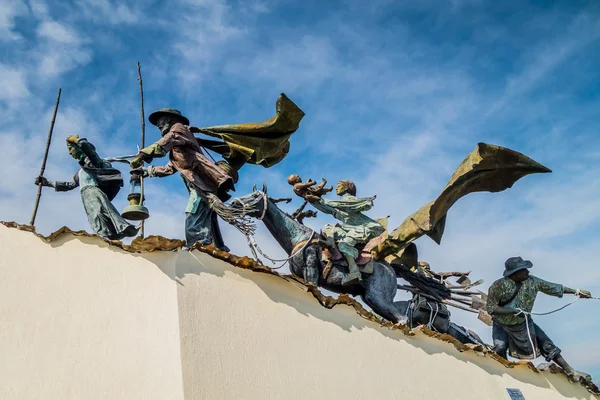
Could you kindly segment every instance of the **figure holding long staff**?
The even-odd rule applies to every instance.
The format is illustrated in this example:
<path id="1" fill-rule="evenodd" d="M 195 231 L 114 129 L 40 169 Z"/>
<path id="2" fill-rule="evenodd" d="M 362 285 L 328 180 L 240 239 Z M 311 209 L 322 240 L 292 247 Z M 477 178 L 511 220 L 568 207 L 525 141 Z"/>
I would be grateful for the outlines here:
<path id="1" fill-rule="evenodd" d="M 80 169 L 70 182 L 50 181 L 41 176 L 35 179 L 35 185 L 53 187 L 57 191 L 69 191 L 79 187 L 84 208 L 90 225 L 95 234 L 107 239 L 118 240 L 128 237 L 133 237 L 137 235 L 138 229 L 126 221 L 119 213 L 111 202 L 116 196 L 123 185 L 123 181 L 120 171 L 112 167 L 111 163 L 112 159 L 102 159 L 98 154 L 94 145 L 83 138 L 79 138 L 76 134 L 66 138 L 66 145 L 71 156 L 78 161 Z"/>

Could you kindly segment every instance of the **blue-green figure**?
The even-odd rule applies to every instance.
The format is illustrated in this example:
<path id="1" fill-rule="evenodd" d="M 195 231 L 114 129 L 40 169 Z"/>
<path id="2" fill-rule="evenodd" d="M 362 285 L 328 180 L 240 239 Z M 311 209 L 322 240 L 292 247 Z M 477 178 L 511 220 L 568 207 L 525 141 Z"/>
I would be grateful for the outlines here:
<path id="1" fill-rule="evenodd" d="M 349 285 L 361 280 L 361 274 L 356 262 L 359 255 L 358 246 L 364 244 L 383 233 L 385 229 L 381 224 L 362 213 L 372 208 L 375 197 L 361 198 L 356 198 L 356 187 L 354 183 L 348 180 L 343 180 L 337 183 L 336 193 L 341 196 L 340 200 L 334 201 L 321 198 L 317 201 L 310 203 L 318 210 L 331 215 L 343 223 L 325 226 L 325 234 L 334 240 L 339 250 L 344 256 L 348 263 L 349 273 L 343 280 L 342 285 Z"/>
<path id="2" fill-rule="evenodd" d="M 84 208 L 91 228 L 97 235 L 107 239 L 118 240 L 128 237 L 133 237 L 137 235 L 138 229 L 126 221 L 119 213 L 111 202 L 116 196 L 123 185 L 123 180 L 120 172 L 112 167 L 111 163 L 99 157 L 93 144 L 89 142 L 84 138 L 80 139 L 76 136 L 69 136 L 67 140 L 67 146 L 72 157 L 76 159 L 81 167 L 71 182 L 49 181 L 43 177 L 37 177 L 34 184 L 52 187 L 57 191 L 69 191 L 79 187 Z"/>

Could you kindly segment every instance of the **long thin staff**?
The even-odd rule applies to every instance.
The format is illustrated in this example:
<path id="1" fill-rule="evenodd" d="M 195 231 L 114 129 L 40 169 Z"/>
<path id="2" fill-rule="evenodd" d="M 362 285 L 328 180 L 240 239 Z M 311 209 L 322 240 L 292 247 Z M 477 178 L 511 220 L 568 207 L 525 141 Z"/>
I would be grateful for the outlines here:
<path id="1" fill-rule="evenodd" d="M 141 66 L 139 62 L 137 64 L 138 74 L 138 78 L 140 89 L 141 118 L 141 148 L 143 149 L 145 146 L 145 120 L 144 109 L 143 90 L 143 86 L 141 72 Z M 140 200 L 140 206 L 143 205 L 144 199 L 144 183 L 143 176 L 140 176 L 140 191 L 141 195 Z M 144 223 L 143 219 L 141 223 L 140 236 L 143 240 L 144 237 Z"/>
<path id="2" fill-rule="evenodd" d="M 39 177 L 41 178 L 44 174 L 50 145 L 52 137 L 53 129 L 59 104 L 61 93 L 61 89 L 59 88 L 54 110 L 49 131 L 47 140 L 46 147 L 40 172 Z M 30 222 L 30 226 L 34 226 L 35 221 L 41 196 L 42 190 L 42 181 L 38 185 L 38 189 L 36 198 L 34 208 Z"/>

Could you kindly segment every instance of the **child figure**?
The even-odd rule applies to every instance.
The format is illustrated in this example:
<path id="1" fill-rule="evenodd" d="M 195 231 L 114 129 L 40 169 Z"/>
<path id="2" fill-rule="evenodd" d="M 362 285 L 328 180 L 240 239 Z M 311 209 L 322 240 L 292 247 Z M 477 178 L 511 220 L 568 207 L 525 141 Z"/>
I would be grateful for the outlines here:
<path id="1" fill-rule="evenodd" d="M 288 184 L 293 185 L 294 193 L 299 196 L 310 202 L 314 202 L 319 200 L 322 195 L 332 191 L 333 189 L 332 187 L 328 188 L 324 188 L 327 182 L 324 178 L 320 184 L 316 185 L 316 182 L 311 179 L 308 179 L 307 182 L 303 182 L 299 175 L 295 174 L 291 174 L 287 179 Z"/>

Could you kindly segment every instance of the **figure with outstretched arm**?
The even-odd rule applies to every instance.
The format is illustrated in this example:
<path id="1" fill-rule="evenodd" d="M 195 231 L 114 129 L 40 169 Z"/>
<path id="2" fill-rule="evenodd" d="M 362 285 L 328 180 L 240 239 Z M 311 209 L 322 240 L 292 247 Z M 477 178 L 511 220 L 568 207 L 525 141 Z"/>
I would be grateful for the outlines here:
<path id="1" fill-rule="evenodd" d="M 534 323 L 530 315 L 538 292 L 557 297 L 561 297 L 565 294 L 574 294 L 582 298 L 588 298 L 592 296 L 589 291 L 572 289 L 560 284 L 548 282 L 530 274 L 529 270 L 533 265 L 532 261 L 525 260 L 521 257 L 511 257 L 505 261 L 504 277 L 494 282 L 489 289 L 486 311 L 493 317 L 493 330 L 494 352 L 507 359 L 507 353 L 518 359 L 534 359 L 541 355 L 548 361 L 553 361 L 557 364 L 571 377 L 575 380 L 584 381 L 591 379 L 590 375 L 574 370 L 561 355 L 561 351 L 538 325 Z"/>
<path id="2" fill-rule="evenodd" d="M 342 224 L 328 225 L 324 228 L 328 238 L 332 238 L 348 263 L 349 273 L 343 280 L 342 285 L 350 285 L 362 280 L 360 271 L 356 262 L 359 255 L 358 246 L 363 245 L 383 233 L 385 229 L 381 224 L 362 213 L 372 208 L 375 197 L 361 198 L 356 198 L 356 185 L 350 180 L 341 180 L 336 187 L 336 192 L 342 199 L 334 201 L 307 195 L 307 200 L 318 210 L 324 213 L 329 214 L 339 220 Z"/>
<path id="3" fill-rule="evenodd" d="M 156 111 L 149 116 L 149 121 L 161 130 L 162 138 L 156 142 L 140 151 L 130 164 L 132 168 L 140 168 L 144 162 L 149 162 L 155 158 L 169 156 L 169 162 L 163 166 L 149 166 L 143 170 L 146 177 L 165 177 L 179 172 L 184 181 L 189 193 L 189 199 L 185 210 L 186 214 L 185 229 L 187 246 L 191 247 L 196 241 L 204 245 L 213 244 L 222 250 L 229 251 L 223 242 L 215 213 L 210 207 L 206 195 L 211 193 L 223 202 L 230 198 L 228 191 L 234 189 L 233 177 L 227 173 L 224 167 L 210 161 L 204 154 L 197 140 L 191 131 L 189 125 L 189 120 L 177 110 L 167 108 Z"/>
<path id="4" fill-rule="evenodd" d="M 69 191 L 79 187 L 84 208 L 90 225 L 95 234 L 107 239 L 118 240 L 128 237 L 133 237 L 137 235 L 138 229 L 126 221 L 119 213 L 111 202 L 116 196 L 123 184 L 121 173 L 112 167 L 111 163 L 104 159 L 100 158 L 94 145 L 83 138 L 74 135 L 67 138 L 67 147 L 72 157 L 77 160 L 81 168 L 71 182 L 50 181 L 43 177 L 36 178 L 35 184 L 54 188 L 58 192 Z"/>

